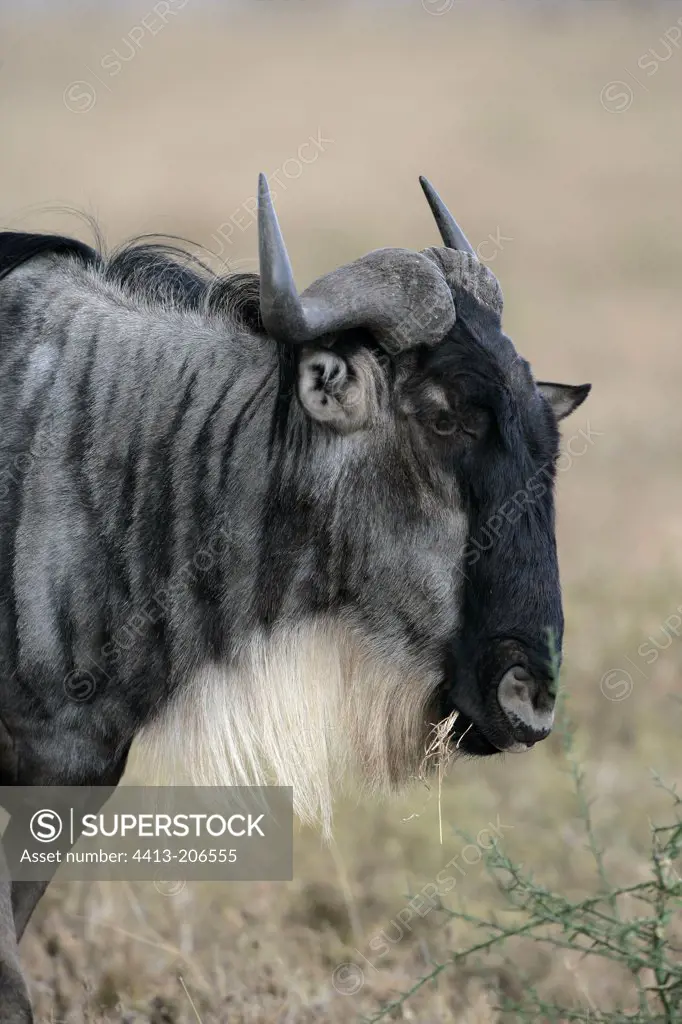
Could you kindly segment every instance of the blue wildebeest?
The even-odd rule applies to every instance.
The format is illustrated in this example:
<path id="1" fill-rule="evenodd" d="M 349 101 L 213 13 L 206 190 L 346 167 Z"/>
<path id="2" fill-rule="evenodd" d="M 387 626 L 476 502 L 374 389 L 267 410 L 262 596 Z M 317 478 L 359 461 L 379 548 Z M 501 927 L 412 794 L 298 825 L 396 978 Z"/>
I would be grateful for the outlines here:
<path id="1" fill-rule="evenodd" d="M 0 784 L 116 786 L 135 736 L 151 751 L 180 750 L 194 781 L 213 784 L 276 782 L 293 786 L 298 815 L 328 825 L 334 784 L 353 773 L 375 790 L 395 787 L 418 771 L 433 727 L 459 711 L 448 739 L 463 753 L 475 756 L 528 748 L 551 731 L 554 696 L 550 636 L 560 648 L 563 622 L 555 540 L 553 482 L 559 439 L 557 423 L 583 401 L 590 388 L 537 382 L 501 328 L 501 290 L 428 182 L 421 180 L 445 246 L 422 251 L 382 248 L 328 274 L 299 295 L 264 177 L 259 188 L 259 274 L 217 275 L 171 248 L 136 242 L 108 257 L 66 237 L 0 233 L 0 516 Z M 0 889 L 0 1021 L 18 1023 L 32 1019 L 16 946 L 46 883 L 5 882 Z"/>

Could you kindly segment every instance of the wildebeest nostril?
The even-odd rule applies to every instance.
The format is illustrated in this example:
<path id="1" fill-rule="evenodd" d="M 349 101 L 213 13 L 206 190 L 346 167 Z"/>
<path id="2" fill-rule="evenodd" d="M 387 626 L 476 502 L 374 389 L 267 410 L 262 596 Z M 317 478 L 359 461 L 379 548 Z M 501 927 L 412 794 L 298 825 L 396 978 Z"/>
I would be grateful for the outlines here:
<path id="1" fill-rule="evenodd" d="M 530 702 L 532 698 L 528 685 L 532 684 L 532 679 L 526 670 L 517 665 L 512 671 L 511 688 L 515 696 L 524 701 Z"/>
<path id="2" fill-rule="evenodd" d="M 554 716 L 553 699 L 548 699 L 541 684 L 536 681 L 522 666 L 514 666 L 505 673 L 498 687 L 498 702 L 511 723 L 529 730 L 538 735 L 546 735 L 552 728 Z"/>
<path id="3" fill-rule="evenodd" d="M 532 682 L 532 678 L 530 674 L 521 666 L 515 666 L 512 670 L 513 675 L 515 679 L 525 682 Z"/>

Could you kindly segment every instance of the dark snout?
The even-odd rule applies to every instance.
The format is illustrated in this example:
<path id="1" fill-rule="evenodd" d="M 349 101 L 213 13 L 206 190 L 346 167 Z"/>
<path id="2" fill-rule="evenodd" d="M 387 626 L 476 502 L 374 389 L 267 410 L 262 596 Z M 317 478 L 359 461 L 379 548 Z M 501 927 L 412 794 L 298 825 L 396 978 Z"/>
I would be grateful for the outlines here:
<path id="1" fill-rule="evenodd" d="M 500 539 L 490 543 L 467 567 L 459 629 L 452 646 L 453 670 L 450 674 L 452 705 L 464 715 L 470 732 L 461 739 L 460 748 L 473 753 L 524 750 L 548 736 L 552 728 L 564 622 L 555 536 L 552 493 L 549 487 Z M 471 536 L 483 534 L 479 517 L 470 521 Z"/>
<path id="2" fill-rule="evenodd" d="M 460 711 L 459 734 L 459 748 L 469 753 L 480 755 L 502 751 L 517 752 L 524 751 L 549 735 L 553 727 L 556 695 L 555 667 L 549 652 L 541 642 L 535 643 L 504 639 L 480 644 L 480 656 L 467 666 L 460 662 L 450 694 L 453 707 Z"/>

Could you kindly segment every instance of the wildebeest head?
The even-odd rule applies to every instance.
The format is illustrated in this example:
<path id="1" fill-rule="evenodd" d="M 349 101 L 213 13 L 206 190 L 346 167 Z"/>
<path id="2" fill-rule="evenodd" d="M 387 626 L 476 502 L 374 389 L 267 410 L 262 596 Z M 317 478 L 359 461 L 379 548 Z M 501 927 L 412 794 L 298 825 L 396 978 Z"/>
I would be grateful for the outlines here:
<path id="1" fill-rule="evenodd" d="M 563 617 L 555 538 L 553 483 L 559 444 L 558 423 L 584 400 L 591 387 L 538 382 L 501 328 L 502 295 L 495 276 L 482 264 L 428 181 L 421 181 L 445 245 L 418 253 L 397 249 L 378 250 L 318 280 L 299 296 L 264 178 L 260 190 L 261 315 L 268 333 L 293 352 L 298 400 L 287 412 L 287 429 L 306 445 L 283 488 L 316 538 L 300 606 L 340 622 L 358 641 L 350 661 L 367 658 L 380 668 L 356 673 L 354 707 L 338 728 L 348 729 L 364 767 L 398 780 L 417 772 L 431 726 L 458 710 L 449 742 L 465 753 L 482 755 L 527 748 L 547 735 L 552 727 L 556 669 L 561 651 Z M 272 543 L 286 550 L 297 546 L 290 527 Z"/>

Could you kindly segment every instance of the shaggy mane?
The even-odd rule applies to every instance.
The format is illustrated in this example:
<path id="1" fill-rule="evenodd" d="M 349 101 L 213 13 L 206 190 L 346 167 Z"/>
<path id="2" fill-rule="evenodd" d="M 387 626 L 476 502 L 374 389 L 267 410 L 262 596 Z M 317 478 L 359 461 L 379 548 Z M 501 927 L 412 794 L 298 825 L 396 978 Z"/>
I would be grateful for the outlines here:
<path id="1" fill-rule="evenodd" d="M 0 280 L 23 264 L 36 257 L 51 255 L 71 258 L 92 269 L 104 280 L 115 284 L 134 300 L 161 306 L 223 316 L 250 330 L 262 331 L 259 302 L 259 278 L 257 274 L 241 272 L 218 275 L 195 255 L 182 246 L 193 244 L 183 239 L 152 241 L 148 235 L 129 240 L 109 255 L 78 240 L 58 235 L 18 232 L 0 232 Z"/>

